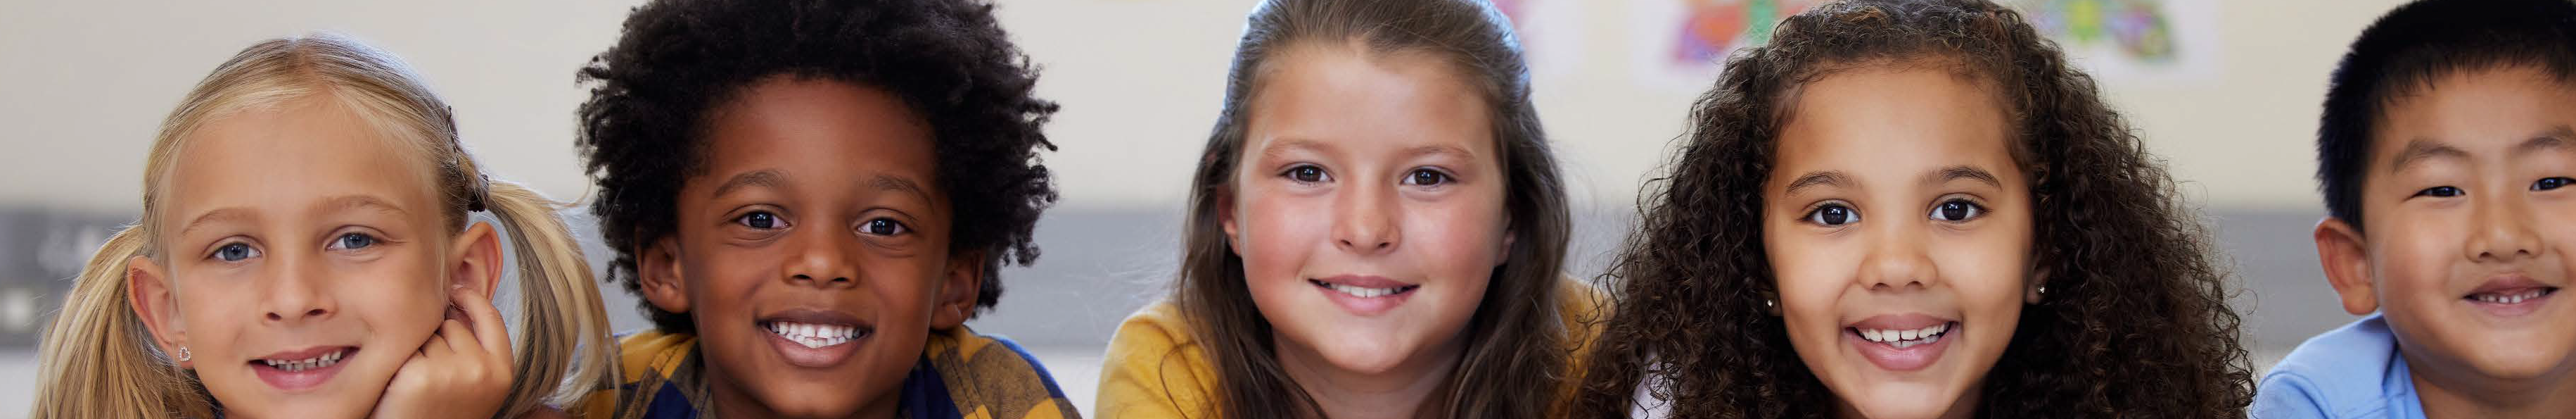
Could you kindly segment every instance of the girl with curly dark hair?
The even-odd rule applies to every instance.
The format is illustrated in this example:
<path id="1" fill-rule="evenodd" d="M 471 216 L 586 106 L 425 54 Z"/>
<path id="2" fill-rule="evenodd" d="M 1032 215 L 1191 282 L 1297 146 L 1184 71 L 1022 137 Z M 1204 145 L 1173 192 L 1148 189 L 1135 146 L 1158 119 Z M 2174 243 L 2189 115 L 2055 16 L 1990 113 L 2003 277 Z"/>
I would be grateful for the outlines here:
<path id="1" fill-rule="evenodd" d="M 1586 414 L 1722 418 L 1890 417 L 2125 417 L 2192 418 L 2242 417 L 2252 389 L 2238 316 L 2225 303 L 2230 287 L 2192 211 L 2181 206 L 2172 179 L 2082 74 L 2015 12 L 1983 0 L 1854 0 L 1822 5 L 1783 21 L 1770 44 L 1736 53 L 1714 87 L 1695 104 L 1692 132 L 1641 203 L 1641 220 L 1610 272 L 1616 307 L 1591 358 L 1578 409 Z"/>
<path id="2" fill-rule="evenodd" d="M 1560 274 L 1570 223 L 1562 184 L 1530 99 L 1527 70 L 1506 18 L 1481 1 L 1274 0 L 1256 6 L 1235 55 L 1223 107 L 1193 178 L 1180 270 L 1169 299 L 1146 307 L 1122 323 L 1107 350 L 1096 413 L 1103 417 L 1281 418 L 1356 417 L 1546 418 L 1571 387 L 1568 346 L 1584 339 L 1569 319 L 1591 314 L 1595 290 Z"/>
<path id="3" fill-rule="evenodd" d="M 1040 129 L 1058 106 L 1033 96 L 1036 71 L 1006 36 L 986 1 L 656 0 L 634 10 L 619 41 L 579 73 L 593 94 L 581 107 L 579 147 L 600 193 L 593 208 L 614 258 L 608 279 L 639 295 L 655 327 L 620 339 L 624 382 L 578 407 L 588 417 L 955 418 L 968 414 L 993 418 L 1078 417 L 1037 359 L 1007 339 L 975 333 L 963 323 L 998 302 L 1001 264 L 1029 264 L 1038 254 L 1031 235 L 1039 213 L 1057 197 L 1038 152 L 1055 148 Z"/>

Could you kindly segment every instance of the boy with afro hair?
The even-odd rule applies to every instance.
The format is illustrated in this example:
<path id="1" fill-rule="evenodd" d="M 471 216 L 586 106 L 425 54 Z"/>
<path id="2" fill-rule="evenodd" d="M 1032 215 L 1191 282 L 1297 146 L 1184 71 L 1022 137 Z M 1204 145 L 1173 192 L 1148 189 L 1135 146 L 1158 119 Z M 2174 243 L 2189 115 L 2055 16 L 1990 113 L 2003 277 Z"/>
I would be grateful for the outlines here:
<path id="1" fill-rule="evenodd" d="M 979 0 L 814 1 L 656 0 L 632 11 L 620 40 L 579 73 L 592 95 L 579 109 L 579 148 L 599 192 L 593 210 L 614 253 L 608 279 L 639 295 L 655 327 L 619 339 L 621 384 L 569 409 L 591 417 L 1010 418 L 1079 416 L 1037 360 L 1008 339 L 974 333 L 962 323 L 995 304 L 1002 290 L 997 273 L 1004 263 L 1028 265 L 1038 254 L 1031 237 L 1040 212 L 1056 199 L 1049 172 L 1037 159 L 1038 151 L 1055 149 L 1040 128 L 1058 106 L 1032 96 L 1036 72 L 999 26 L 990 5 Z"/>

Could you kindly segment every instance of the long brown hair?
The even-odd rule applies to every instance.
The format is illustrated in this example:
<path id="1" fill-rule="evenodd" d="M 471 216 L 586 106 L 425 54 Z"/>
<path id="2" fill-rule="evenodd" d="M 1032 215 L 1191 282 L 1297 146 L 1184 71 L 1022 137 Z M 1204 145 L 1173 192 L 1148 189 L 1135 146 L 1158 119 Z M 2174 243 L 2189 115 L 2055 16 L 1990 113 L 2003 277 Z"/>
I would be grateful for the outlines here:
<path id="1" fill-rule="evenodd" d="M 158 203 L 186 140 L 202 124 L 239 112 L 306 97 L 325 97 L 367 119 L 408 155 L 430 161 L 447 232 L 462 233 L 473 210 L 489 211 L 507 237 L 522 306 L 509 322 L 515 329 L 513 381 L 500 416 L 514 416 L 548 404 L 566 404 L 613 382 L 608 324 L 589 267 L 556 211 L 561 205 L 517 184 L 487 179 L 457 138 L 451 111 L 395 56 L 344 36 L 325 34 L 267 40 L 244 49 L 200 81 L 164 121 L 147 157 L 142 196 L 143 218 L 113 236 L 91 258 L 43 335 L 38 391 L 31 417 L 120 418 L 212 417 L 217 406 L 191 372 L 178 367 L 173 354 L 162 353 L 130 304 L 127 271 L 131 258 L 159 254 Z"/>
<path id="2" fill-rule="evenodd" d="M 2238 315 L 2227 306 L 2228 283 L 2192 210 L 2182 206 L 2173 180 L 2120 117 L 2100 99 L 2094 80 L 2076 69 L 2018 13 L 1984 0 L 1853 0 L 1822 5 L 1781 22 L 1771 43 L 1734 54 L 1714 86 L 1694 104 L 1692 130 L 1641 201 L 1641 218 L 1611 269 L 1616 308 L 1592 355 L 1577 410 L 1591 417 L 1618 417 L 1630 411 L 1640 382 L 1658 378 L 1647 394 L 1668 404 L 1674 417 L 1713 418 L 1828 417 L 1836 399 L 1794 353 L 1782 321 L 1762 307 L 1777 291 L 1761 237 L 1762 188 L 1775 164 L 1776 141 L 1800 85 L 1858 65 L 1942 64 L 1989 83 L 2011 119 L 2016 163 L 2032 182 L 2035 264 L 2048 273 L 2042 302 L 2026 306 L 2005 353 L 1986 376 L 1977 415 L 1988 417 L 2243 417 L 2251 396 L 2251 376 Z"/>
<path id="3" fill-rule="evenodd" d="M 1230 250 L 1217 214 L 1243 152 L 1249 99 L 1261 86 L 1266 61 L 1295 43 L 1360 43 L 1369 55 L 1404 52 L 1428 54 L 1452 64 L 1492 107 L 1491 118 L 1507 175 L 1505 204 L 1515 241 L 1462 335 L 1467 347 L 1438 398 L 1447 405 L 1421 407 L 1456 417 L 1497 418 L 1538 418 L 1552 405 L 1567 362 L 1563 344 L 1567 335 L 1558 315 L 1556 286 L 1571 225 L 1564 190 L 1529 96 L 1527 68 L 1507 20 L 1488 4 L 1463 0 L 1405 1 L 1325 0 L 1278 0 L 1262 3 L 1251 14 L 1233 59 L 1224 105 L 1193 178 L 1182 265 L 1172 297 L 1214 365 L 1217 376 L 1216 417 L 1241 418 L 1321 415 L 1316 403 L 1289 378 L 1275 357 L 1272 327 L 1256 309 L 1245 282 L 1242 261 Z"/>

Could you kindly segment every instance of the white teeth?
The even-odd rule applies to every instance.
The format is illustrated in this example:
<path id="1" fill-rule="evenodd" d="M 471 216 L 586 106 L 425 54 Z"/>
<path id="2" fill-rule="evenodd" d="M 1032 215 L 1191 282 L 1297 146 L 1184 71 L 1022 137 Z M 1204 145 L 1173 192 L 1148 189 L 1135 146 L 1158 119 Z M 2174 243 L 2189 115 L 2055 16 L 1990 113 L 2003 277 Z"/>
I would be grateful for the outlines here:
<path id="1" fill-rule="evenodd" d="M 845 343 L 855 338 L 857 329 L 853 326 L 810 324 L 786 322 L 773 322 L 770 326 L 771 332 L 789 340 L 810 348 L 821 348 Z"/>
<path id="2" fill-rule="evenodd" d="M 1326 286 L 1335 291 L 1354 296 L 1364 298 L 1373 298 L 1396 294 L 1402 288 L 1370 288 L 1353 286 L 1341 284 L 1333 284 L 1327 283 Z"/>
<path id="3" fill-rule="evenodd" d="M 2483 302 L 2499 304 L 2516 304 L 2531 299 L 2540 297 L 2549 291 L 2545 289 L 2534 289 L 2514 294 L 2479 294 L 2471 296 L 2472 299 Z"/>
<path id="4" fill-rule="evenodd" d="M 277 360 L 263 359 L 259 361 L 268 365 L 285 371 L 292 372 L 332 366 L 341 359 L 345 350 L 335 351 L 310 358 L 299 360 Z"/>
<path id="5" fill-rule="evenodd" d="M 1948 329 L 1947 322 L 1919 329 L 1901 330 L 1869 329 L 1855 329 L 1863 339 L 1874 342 L 1886 343 L 1899 349 L 1937 342 Z"/>

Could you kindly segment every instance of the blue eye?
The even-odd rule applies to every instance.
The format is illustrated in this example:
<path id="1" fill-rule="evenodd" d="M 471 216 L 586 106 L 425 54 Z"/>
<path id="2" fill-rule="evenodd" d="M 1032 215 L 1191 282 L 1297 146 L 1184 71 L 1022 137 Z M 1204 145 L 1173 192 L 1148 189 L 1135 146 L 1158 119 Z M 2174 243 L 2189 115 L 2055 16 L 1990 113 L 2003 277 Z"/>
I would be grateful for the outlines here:
<path id="1" fill-rule="evenodd" d="M 2551 177 L 2538 180 L 2531 186 L 2531 190 L 2538 191 L 2544 191 L 2557 189 L 2566 186 L 2572 182 L 2576 182 L 2576 179 L 2572 179 L 2568 177 Z"/>
<path id="2" fill-rule="evenodd" d="M 244 243 L 231 243 L 219 247 L 209 257 L 225 262 L 237 262 L 259 256 L 260 252 Z"/>
<path id="3" fill-rule="evenodd" d="M 1447 183 L 1453 179 L 1449 175 L 1435 170 L 1425 169 L 1418 169 L 1408 174 L 1403 181 L 1403 184 L 1425 186 L 1435 186 Z"/>
<path id="4" fill-rule="evenodd" d="M 1303 183 L 1314 183 L 1326 181 L 1330 178 L 1318 167 L 1307 165 L 1301 165 L 1291 168 L 1281 174 L 1292 180 Z"/>
<path id="5" fill-rule="evenodd" d="M 370 247 L 380 241 L 376 237 L 361 233 L 356 233 L 352 232 L 343 234 L 335 238 L 330 246 L 332 248 L 348 250 L 355 250 Z"/>
<path id="6" fill-rule="evenodd" d="M 866 234 L 889 236 L 903 234 L 910 231 L 907 227 L 900 223 L 893 220 L 880 218 L 867 221 L 861 227 L 861 231 Z"/>
<path id="7" fill-rule="evenodd" d="M 1972 202 L 1961 200 L 1950 200 L 1935 207 L 1930 217 L 1936 220 L 1956 222 L 1964 221 L 1981 216 L 1984 211 L 1982 207 Z"/>
<path id="8" fill-rule="evenodd" d="M 1826 226 L 1839 226 L 1859 221 L 1860 217 L 1856 210 L 1840 204 L 1829 204 L 1810 211 L 1804 219 L 1809 222 Z"/>
<path id="9" fill-rule="evenodd" d="M 776 215 L 768 212 L 755 212 L 741 216 L 736 219 L 736 223 L 751 228 L 765 230 L 779 228 L 778 225 L 780 221 Z"/>
<path id="10" fill-rule="evenodd" d="M 2464 191 L 2458 188 L 2449 186 L 2438 186 L 2417 191 L 2414 196 L 2449 197 L 2454 197 L 2464 195 Z M 2535 188 L 2539 187 L 2536 183 Z"/>

